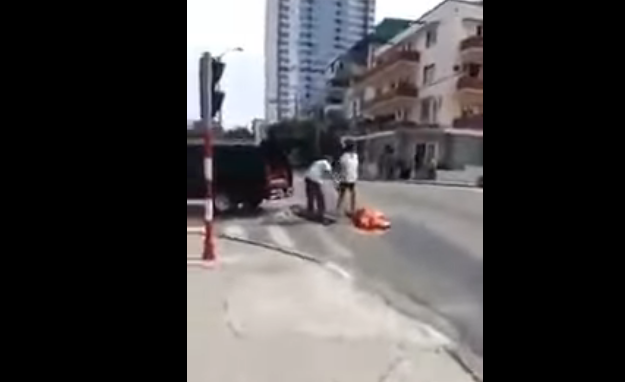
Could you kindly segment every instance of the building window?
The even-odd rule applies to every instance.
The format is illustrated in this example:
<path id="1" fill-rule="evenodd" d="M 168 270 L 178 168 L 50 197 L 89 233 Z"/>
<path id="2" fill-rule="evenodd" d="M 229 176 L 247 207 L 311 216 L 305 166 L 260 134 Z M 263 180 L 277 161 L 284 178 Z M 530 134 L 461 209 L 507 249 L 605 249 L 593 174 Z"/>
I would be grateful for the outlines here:
<path id="1" fill-rule="evenodd" d="M 420 122 L 423 123 L 431 123 L 432 98 L 426 98 L 421 101 L 420 106 Z"/>
<path id="2" fill-rule="evenodd" d="M 426 47 L 428 48 L 436 44 L 437 40 L 437 28 L 435 27 L 431 27 L 426 33 Z"/>
<path id="3" fill-rule="evenodd" d="M 426 85 L 430 85 L 434 82 L 435 78 L 435 67 L 434 63 L 429 65 L 425 66 L 423 70 L 423 84 Z"/>
<path id="4" fill-rule="evenodd" d="M 478 25 L 476 29 L 476 35 L 482 37 L 483 37 L 483 25 Z"/>

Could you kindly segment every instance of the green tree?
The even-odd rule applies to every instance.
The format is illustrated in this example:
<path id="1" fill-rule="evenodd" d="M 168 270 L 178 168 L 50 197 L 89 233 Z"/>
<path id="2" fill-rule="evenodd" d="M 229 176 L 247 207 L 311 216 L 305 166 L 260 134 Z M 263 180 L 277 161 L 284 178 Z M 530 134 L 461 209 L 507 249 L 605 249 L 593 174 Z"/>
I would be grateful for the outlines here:
<path id="1" fill-rule="evenodd" d="M 340 151 L 340 136 L 346 129 L 348 125 L 346 121 L 339 119 L 333 121 L 325 120 L 307 119 L 309 120 L 285 120 L 268 127 L 268 139 L 277 144 L 290 156 L 295 166 L 300 167 L 306 166 L 315 159 L 323 155 L 337 156 Z"/>
<path id="2" fill-rule="evenodd" d="M 250 140 L 254 138 L 252 131 L 244 127 L 237 127 L 237 128 L 226 130 L 224 131 L 223 136 L 225 139 L 236 140 Z"/>

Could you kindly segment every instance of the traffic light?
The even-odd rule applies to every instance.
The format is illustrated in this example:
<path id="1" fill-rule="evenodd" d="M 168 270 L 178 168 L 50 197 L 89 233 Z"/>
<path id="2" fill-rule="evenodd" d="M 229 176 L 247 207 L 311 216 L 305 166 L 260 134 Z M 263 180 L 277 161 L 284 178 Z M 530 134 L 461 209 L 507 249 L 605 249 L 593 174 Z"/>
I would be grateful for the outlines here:
<path id="1" fill-rule="evenodd" d="M 214 117 L 221 109 L 225 98 L 225 94 L 223 91 L 219 90 L 217 86 L 222 77 L 225 68 L 225 64 L 221 61 L 213 59 L 211 65 L 212 63 L 212 73 L 213 77 L 212 86 L 212 98 L 211 96 L 212 105 L 211 109 L 212 113 L 211 117 Z"/>
<path id="2" fill-rule="evenodd" d="M 219 90 L 217 86 L 222 77 L 225 67 L 224 63 L 211 57 L 210 53 L 205 53 L 200 60 L 200 112 L 202 120 L 211 120 L 221 110 L 225 96 L 225 93 Z"/>

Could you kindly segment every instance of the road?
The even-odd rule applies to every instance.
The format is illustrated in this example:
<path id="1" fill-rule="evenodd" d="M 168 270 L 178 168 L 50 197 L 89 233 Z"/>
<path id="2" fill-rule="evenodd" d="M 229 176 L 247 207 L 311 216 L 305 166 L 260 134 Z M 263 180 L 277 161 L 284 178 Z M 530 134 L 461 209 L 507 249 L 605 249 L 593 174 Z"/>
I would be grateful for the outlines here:
<path id="1" fill-rule="evenodd" d="M 299 186 L 293 199 L 267 204 L 260 214 L 224 218 L 217 222 L 218 231 L 243 238 L 287 247 L 336 262 L 367 284 L 377 284 L 416 305 L 423 306 L 441 316 L 454 327 L 461 339 L 478 357 L 483 357 L 483 190 L 454 188 L 391 183 L 362 182 L 359 186 L 359 197 L 364 204 L 381 210 L 389 217 L 393 225 L 392 229 L 383 235 L 375 236 L 360 233 L 347 222 L 341 222 L 328 228 L 302 221 L 285 213 L 291 203 L 303 204 L 304 199 Z M 189 216 L 196 212 L 188 206 L 187 226 L 199 224 L 200 220 Z M 328 191 L 328 202 L 333 205 L 336 195 Z"/>

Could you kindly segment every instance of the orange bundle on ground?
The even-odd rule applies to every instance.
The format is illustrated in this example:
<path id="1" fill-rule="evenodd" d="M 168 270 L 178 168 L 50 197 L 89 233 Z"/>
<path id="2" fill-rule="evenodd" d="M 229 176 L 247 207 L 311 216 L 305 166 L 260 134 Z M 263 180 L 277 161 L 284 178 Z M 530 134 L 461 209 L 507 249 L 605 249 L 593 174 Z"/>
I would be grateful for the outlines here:
<path id="1" fill-rule="evenodd" d="M 352 218 L 355 226 L 360 229 L 369 231 L 384 230 L 389 229 L 391 225 L 390 221 L 379 211 L 369 208 L 361 208 L 356 211 Z"/>

